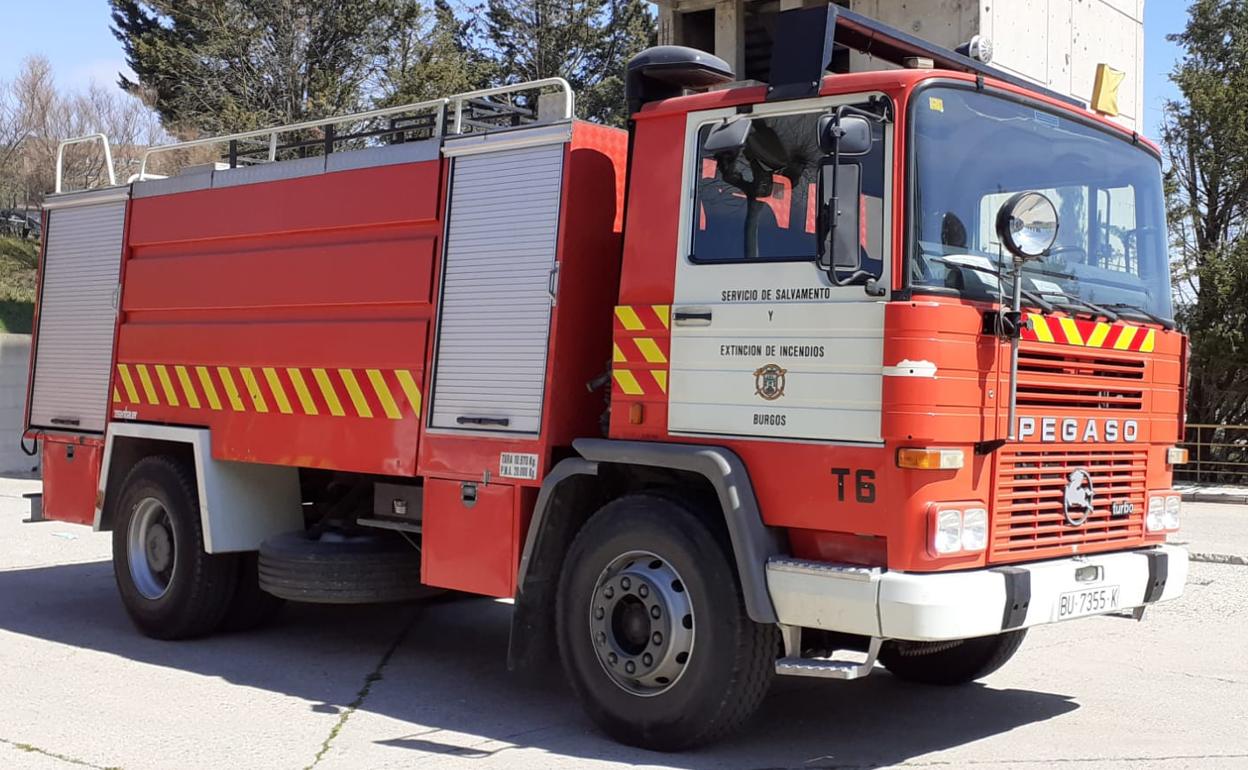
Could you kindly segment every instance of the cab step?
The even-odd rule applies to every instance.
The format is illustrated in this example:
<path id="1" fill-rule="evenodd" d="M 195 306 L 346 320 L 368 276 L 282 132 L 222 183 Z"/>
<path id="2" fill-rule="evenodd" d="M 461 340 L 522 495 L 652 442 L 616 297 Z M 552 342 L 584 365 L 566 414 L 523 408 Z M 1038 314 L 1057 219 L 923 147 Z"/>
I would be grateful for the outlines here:
<path id="1" fill-rule="evenodd" d="M 782 627 L 785 644 L 786 656 L 777 660 L 775 670 L 777 675 L 809 677 L 849 681 L 864 678 L 873 672 L 883 640 L 878 638 L 872 638 L 866 651 L 856 650 L 839 650 L 833 653 L 833 657 L 803 657 L 792 653 L 800 649 L 801 629 L 792 627 Z M 855 656 L 858 660 L 843 659 L 838 655 Z"/>

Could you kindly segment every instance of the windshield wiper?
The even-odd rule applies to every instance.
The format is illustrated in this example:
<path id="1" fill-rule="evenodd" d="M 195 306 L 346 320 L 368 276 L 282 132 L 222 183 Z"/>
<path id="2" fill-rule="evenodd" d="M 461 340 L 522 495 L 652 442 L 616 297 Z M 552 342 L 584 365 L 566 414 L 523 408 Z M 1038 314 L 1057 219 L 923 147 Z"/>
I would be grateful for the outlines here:
<path id="1" fill-rule="evenodd" d="M 929 260 L 945 265 L 963 269 L 967 269 L 992 275 L 1003 281 L 1011 281 L 1009 277 L 997 270 L 992 268 L 962 263 L 938 257 L 931 257 Z M 1055 309 L 1054 305 L 1029 290 L 1023 289 L 1020 295 L 1029 303 L 1037 307 L 1044 313 L 1049 314 L 1053 313 Z"/>
<path id="2" fill-rule="evenodd" d="M 1167 330 L 1172 330 L 1176 327 L 1175 322 L 1157 315 L 1139 306 L 1128 303 L 1114 303 L 1107 306 L 1116 309 L 1131 311 L 1160 325 Z"/>
<path id="3" fill-rule="evenodd" d="M 1088 309 L 1112 322 L 1119 320 L 1120 315 L 1107 308 L 1092 303 L 1070 295 L 1063 293 L 1063 297 L 1071 304 L 1067 306 L 1060 302 L 1057 307 L 1069 307 L 1073 309 L 1080 307 Z"/>

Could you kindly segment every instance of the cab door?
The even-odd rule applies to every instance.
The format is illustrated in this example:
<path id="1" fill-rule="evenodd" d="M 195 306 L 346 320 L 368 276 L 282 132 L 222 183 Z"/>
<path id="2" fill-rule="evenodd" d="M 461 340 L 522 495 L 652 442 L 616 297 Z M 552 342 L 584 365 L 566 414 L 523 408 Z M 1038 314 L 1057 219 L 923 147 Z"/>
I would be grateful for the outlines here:
<path id="1" fill-rule="evenodd" d="M 868 95 L 756 106 L 752 113 L 739 117 L 734 109 L 691 114 L 687 125 L 685 185 L 672 312 L 668 429 L 673 433 L 873 443 L 880 442 L 884 307 L 888 298 L 892 204 L 892 125 L 884 121 L 874 124 L 869 152 L 842 158 L 835 183 L 841 197 L 857 195 L 856 217 L 838 219 L 836 241 L 858 245 L 858 255 L 835 257 L 846 268 L 831 276 L 818 260 L 817 235 L 824 186 L 830 189 L 830 158 L 819 147 L 819 120 L 841 104 L 866 104 Z M 707 139 L 725 119 L 752 121 L 747 141 L 739 151 L 722 151 Z M 852 280 L 854 261 L 860 270 L 878 277 L 868 293 L 863 274 Z"/>

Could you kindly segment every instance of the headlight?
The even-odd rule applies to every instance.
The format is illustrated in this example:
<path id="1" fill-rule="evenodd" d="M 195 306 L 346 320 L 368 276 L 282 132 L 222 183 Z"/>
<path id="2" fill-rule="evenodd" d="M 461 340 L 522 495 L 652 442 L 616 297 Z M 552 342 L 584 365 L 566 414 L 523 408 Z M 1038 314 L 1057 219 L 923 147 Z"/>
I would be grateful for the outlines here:
<path id="1" fill-rule="evenodd" d="M 1164 530 L 1165 499 L 1161 497 L 1154 496 L 1149 498 L 1148 505 L 1148 510 L 1146 518 L 1146 529 L 1150 532 L 1156 532 Z"/>
<path id="2" fill-rule="evenodd" d="M 1166 530 L 1174 531 L 1179 529 L 1180 525 L 1180 520 L 1181 498 L 1178 496 L 1168 496 L 1165 500 L 1165 509 L 1163 517 L 1163 525 Z"/>
<path id="3" fill-rule="evenodd" d="M 986 509 L 979 508 L 965 510 L 962 520 L 962 532 L 961 543 L 963 551 L 981 551 L 986 548 L 988 537 L 988 515 Z"/>
<path id="4" fill-rule="evenodd" d="M 935 530 L 933 540 L 933 549 L 938 554 L 945 555 L 955 553 L 962 549 L 962 510 L 944 510 L 937 513 Z"/>

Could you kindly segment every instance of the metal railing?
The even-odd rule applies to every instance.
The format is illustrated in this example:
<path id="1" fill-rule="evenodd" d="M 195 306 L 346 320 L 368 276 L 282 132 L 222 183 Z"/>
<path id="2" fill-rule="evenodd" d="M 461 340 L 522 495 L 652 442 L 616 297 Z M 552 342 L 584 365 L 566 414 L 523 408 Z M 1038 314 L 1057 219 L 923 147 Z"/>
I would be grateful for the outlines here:
<path id="1" fill-rule="evenodd" d="M 58 146 L 54 191 L 58 194 L 63 192 L 64 161 L 66 148 L 73 145 L 98 141 L 102 143 L 104 155 L 104 163 L 109 181 L 109 186 L 116 186 L 116 175 L 108 136 L 100 132 L 80 137 L 70 139 L 60 142 Z"/>
<path id="2" fill-rule="evenodd" d="M 305 154 L 311 147 L 323 146 L 326 154 L 333 152 L 336 144 L 352 140 L 359 141 L 413 130 L 413 124 L 392 120 L 389 128 L 379 130 L 339 133 L 334 129 L 343 124 L 360 124 L 384 118 L 417 114 L 430 115 L 433 119 L 426 123 L 433 138 L 471 133 L 544 121 L 537 108 L 543 91 L 557 91 L 561 101 L 559 114 L 551 120 L 570 120 L 574 117 L 575 99 L 571 85 L 563 78 L 556 77 L 473 91 L 438 99 L 279 126 L 152 147 L 144 151 L 140 157 L 138 173 L 131 179 L 141 181 L 153 177 L 149 169 L 153 157 L 197 148 L 228 145 L 231 167 L 250 155 L 262 153 L 264 157 L 250 162 L 276 162 L 283 151 L 295 151 Z M 91 141 L 103 141 L 110 186 L 117 184 L 107 137 L 101 133 L 62 142 L 57 154 L 56 191 L 61 192 L 65 148 L 70 145 Z M 518 106 L 498 97 L 515 97 L 527 92 L 538 92 L 530 107 Z M 263 139 L 267 144 L 267 151 L 238 151 L 239 143 Z M 290 136 L 320 130 L 321 136 L 312 140 L 295 138 L 282 142 L 283 135 Z"/>
<path id="3" fill-rule="evenodd" d="M 1189 450 L 1189 460 L 1186 465 L 1174 468 L 1176 479 L 1205 484 L 1220 484 L 1240 486 L 1248 486 L 1248 425 L 1188 424 L 1182 446 Z"/>

